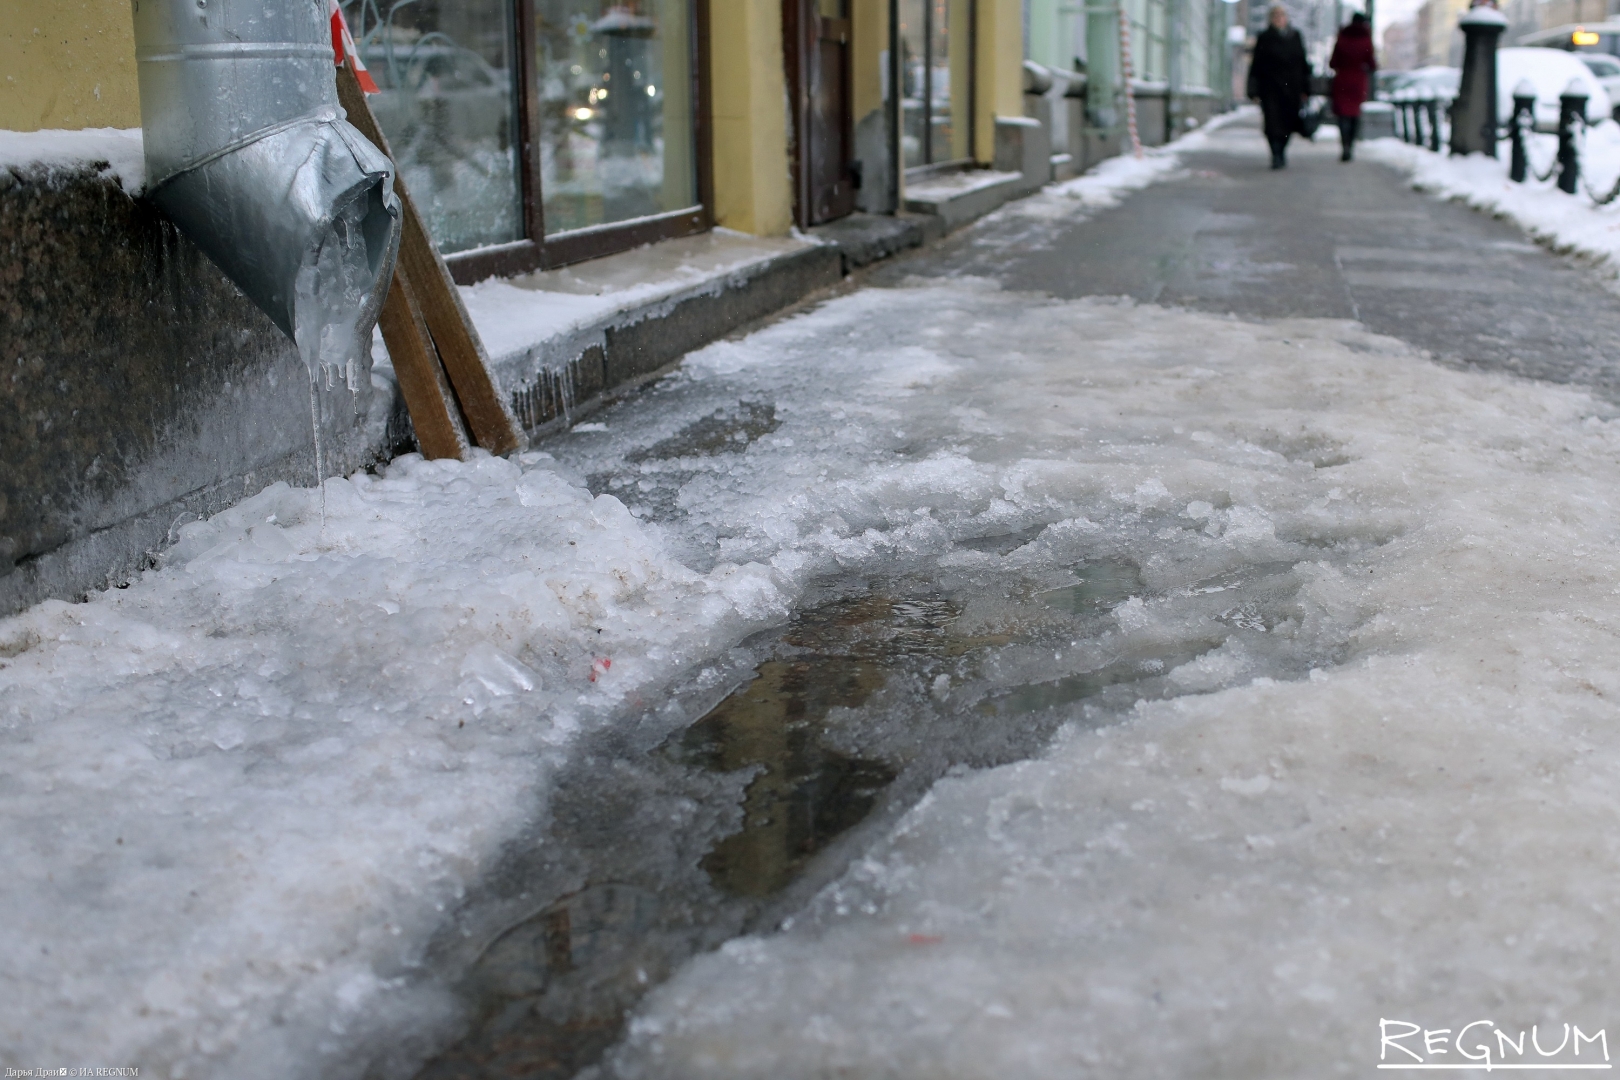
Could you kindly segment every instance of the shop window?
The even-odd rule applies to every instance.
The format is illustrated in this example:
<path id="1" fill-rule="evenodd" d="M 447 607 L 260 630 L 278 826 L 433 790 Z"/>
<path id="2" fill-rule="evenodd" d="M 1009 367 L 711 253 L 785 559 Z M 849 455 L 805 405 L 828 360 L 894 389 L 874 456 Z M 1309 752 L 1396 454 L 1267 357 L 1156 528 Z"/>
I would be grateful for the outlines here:
<path id="1" fill-rule="evenodd" d="M 386 135 L 415 202 L 444 253 L 523 239 L 524 231 L 515 64 L 515 33 L 508 0 L 391 0 L 361 0 L 347 13 L 368 67 L 382 91 L 369 101 Z"/>
<path id="2" fill-rule="evenodd" d="M 1127 0 L 1127 9 L 1130 25 L 1134 75 L 1138 81 L 1148 83 L 1166 83 L 1169 77 L 1168 25 L 1169 21 L 1168 0 Z"/>
<path id="3" fill-rule="evenodd" d="M 915 168 L 967 161 L 973 154 L 970 94 L 972 82 L 972 0 L 900 0 L 902 143 L 905 166 Z"/>
<path id="4" fill-rule="evenodd" d="M 557 265 L 709 228 L 700 30 L 705 0 L 342 0 L 360 51 L 383 92 L 370 99 L 411 194 L 459 280 Z"/>
<path id="5" fill-rule="evenodd" d="M 537 24 L 539 53 L 541 185 L 546 232 L 553 233 L 649 217 L 692 207 L 698 203 L 692 132 L 691 49 L 685 0 L 657 0 L 636 8 L 601 0 L 586 5 L 577 0 L 537 0 Z"/>

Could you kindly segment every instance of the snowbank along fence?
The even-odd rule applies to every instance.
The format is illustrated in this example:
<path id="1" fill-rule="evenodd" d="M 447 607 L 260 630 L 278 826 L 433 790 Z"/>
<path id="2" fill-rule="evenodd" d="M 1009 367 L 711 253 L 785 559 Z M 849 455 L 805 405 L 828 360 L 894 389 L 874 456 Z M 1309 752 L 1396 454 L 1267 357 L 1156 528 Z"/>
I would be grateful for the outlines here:
<path id="1" fill-rule="evenodd" d="M 1556 180 L 1556 187 L 1569 194 L 1583 193 L 1597 205 L 1607 205 L 1620 199 L 1620 175 L 1605 191 L 1594 187 L 1583 174 L 1582 160 L 1591 156 L 1585 151 L 1586 136 L 1594 126 L 1587 118 L 1588 95 L 1578 82 L 1572 81 L 1560 96 L 1555 151 L 1543 166 L 1537 163 L 1537 133 L 1534 120 L 1535 88 L 1523 79 L 1513 90 L 1513 112 L 1498 131 L 1508 139 L 1511 149 L 1509 176 L 1515 182 Z M 1395 112 L 1397 137 L 1410 144 L 1438 152 L 1449 140 L 1449 130 L 1455 100 L 1446 101 L 1431 93 L 1415 91 L 1393 95 L 1389 100 Z"/>

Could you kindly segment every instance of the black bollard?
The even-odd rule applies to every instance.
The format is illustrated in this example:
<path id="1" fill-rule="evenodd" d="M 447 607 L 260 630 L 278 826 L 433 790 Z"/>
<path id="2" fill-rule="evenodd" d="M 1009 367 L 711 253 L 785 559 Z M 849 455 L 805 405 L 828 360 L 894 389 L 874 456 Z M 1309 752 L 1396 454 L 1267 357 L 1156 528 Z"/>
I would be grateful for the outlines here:
<path id="1" fill-rule="evenodd" d="M 1419 102 L 1413 101 L 1411 104 L 1414 136 L 1412 141 L 1414 145 L 1422 147 L 1426 141 L 1424 136 L 1422 111 Z"/>
<path id="2" fill-rule="evenodd" d="M 1560 97 L 1559 139 L 1558 158 L 1559 174 L 1557 184 L 1559 189 L 1569 194 L 1576 192 L 1579 175 L 1579 162 L 1575 142 L 1577 126 L 1584 122 L 1588 97 L 1579 79 L 1572 79 Z"/>
<path id="3" fill-rule="evenodd" d="M 1425 103 L 1429 127 L 1429 149 L 1437 153 L 1440 149 L 1440 130 L 1438 100 L 1430 97 Z"/>
<path id="4" fill-rule="evenodd" d="M 1460 155 L 1479 151 L 1495 158 L 1498 119 L 1497 112 L 1497 75 L 1496 52 L 1498 41 L 1507 24 L 1507 18 L 1491 7 L 1473 7 L 1462 14 L 1457 23 L 1466 38 L 1463 70 L 1457 98 L 1452 110 L 1451 152 Z"/>
<path id="5" fill-rule="evenodd" d="M 1525 78 L 1520 80 L 1513 90 L 1514 111 L 1510 120 L 1511 155 L 1510 180 L 1521 183 L 1525 181 L 1529 171 L 1527 147 L 1528 136 L 1534 129 L 1534 108 L 1536 97 L 1535 87 Z"/>

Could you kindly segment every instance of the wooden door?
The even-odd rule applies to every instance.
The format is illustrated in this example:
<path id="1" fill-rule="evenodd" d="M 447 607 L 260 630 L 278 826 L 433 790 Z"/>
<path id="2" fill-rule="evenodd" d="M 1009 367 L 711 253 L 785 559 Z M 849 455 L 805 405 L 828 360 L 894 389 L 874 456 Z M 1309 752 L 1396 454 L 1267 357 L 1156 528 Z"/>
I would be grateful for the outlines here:
<path id="1" fill-rule="evenodd" d="M 790 82 L 795 91 L 795 217 L 802 228 L 847 216 L 855 209 L 856 177 L 853 167 L 853 128 L 850 101 L 851 69 L 851 25 L 845 0 L 784 0 L 784 31 Z"/>

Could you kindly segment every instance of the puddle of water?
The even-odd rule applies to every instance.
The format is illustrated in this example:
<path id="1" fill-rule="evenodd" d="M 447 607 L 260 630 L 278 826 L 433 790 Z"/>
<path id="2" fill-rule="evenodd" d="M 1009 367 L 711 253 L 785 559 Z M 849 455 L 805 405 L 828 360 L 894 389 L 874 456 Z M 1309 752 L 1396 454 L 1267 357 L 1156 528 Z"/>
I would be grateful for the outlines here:
<path id="1" fill-rule="evenodd" d="M 1136 564 L 1121 560 L 1101 560 L 1081 567 L 1077 572 L 1078 580 L 1075 584 L 1044 592 L 1039 597 L 1044 603 L 1066 613 L 1079 616 L 1088 616 L 1107 611 L 1130 598 L 1147 591 Z"/>
<path id="2" fill-rule="evenodd" d="M 735 895 L 765 899 L 789 885 L 807 860 L 868 815 L 898 772 L 894 764 L 845 752 L 826 743 L 826 720 L 833 709 L 859 709 L 886 683 L 892 670 L 909 660 L 949 654 L 946 631 L 958 608 L 940 599 L 895 600 L 880 594 L 830 604 L 802 615 L 781 638 L 781 648 L 793 655 L 759 664 L 753 680 L 733 693 L 680 735 L 677 753 L 688 763 L 717 772 L 756 771 L 744 794 L 742 829 L 718 841 L 701 863 L 718 888 Z"/>
<path id="3" fill-rule="evenodd" d="M 1058 727 L 1096 706 L 1089 723 L 1104 723 L 1140 698 L 1179 694 L 1168 673 L 1234 636 L 1258 643 L 1289 618 L 1299 579 L 1285 564 L 1250 566 L 1154 595 L 1133 561 L 1098 558 L 1078 565 L 1072 583 L 1051 589 L 1052 578 L 953 578 L 939 569 L 893 580 L 833 582 L 785 628 L 748 643 L 733 677 L 734 689 L 718 702 L 694 680 L 671 696 L 678 713 L 698 718 L 628 747 L 622 729 L 587 742 L 557 781 L 543 826 L 508 855 L 487 904 L 517 914 L 496 927 L 465 927 L 449 942 L 488 940 L 456 990 L 472 1021 L 470 1035 L 424 1068 L 418 1080 L 506 1077 L 561 1080 L 592 1064 L 619 1037 L 628 1009 L 688 958 L 749 930 L 766 928 L 835 874 L 953 765 L 988 766 L 1037 754 Z M 1134 596 L 1153 601 L 1176 632 L 1131 639 L 1108 614 Z M 1013 534 L 983 540 L 981 550 L 1014 551 L 1033 536 Z"/>
<path id="4" fill-rule="evenodd" d="M 823 744 L 821 725 L 831 707 L 858 708 L 887 678 L 882 665 L 834 656 L 762 663 L 752 684 L 729 697 L 682 735 L 679 753 L 690 762 L 721 773 L 747 769 L 758 772 L 744 792 L 742 829 L 717 842 L 701 863 L 719 889 L 737 895 L 764 899 L 787 887 L 807 860 L 868 815 L 882 791 L 894 780 L 897 772 L 883 761 L 852 756 Z"/>

